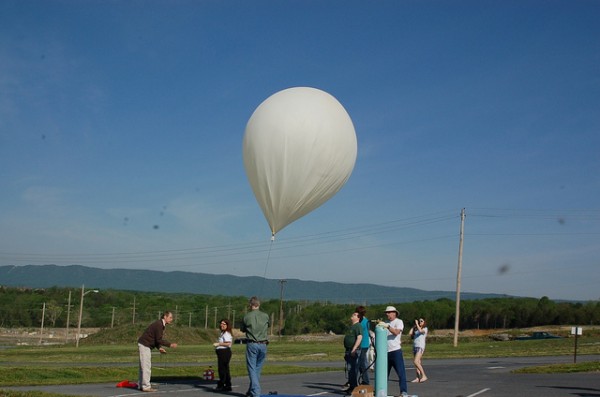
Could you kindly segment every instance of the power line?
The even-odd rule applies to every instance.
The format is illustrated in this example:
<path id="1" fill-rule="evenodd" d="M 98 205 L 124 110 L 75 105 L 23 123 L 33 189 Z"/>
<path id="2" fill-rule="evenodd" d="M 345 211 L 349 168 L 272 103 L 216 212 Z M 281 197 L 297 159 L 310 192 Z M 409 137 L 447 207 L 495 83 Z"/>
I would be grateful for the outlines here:
<path id="1" fill-rule="evenodd" d="M 125 263 L 134 261 L 138 262 L 170 260 L 180 260 L 189 259 L 200 256 L 204 258 L 220 258 L 239 255 L 260 254 L 267 252 L 264 241 L 247 243 L 171 250 L 91 254 L 79 254 L 75 255 L 59 254 L 29 253 L 0 252 L 0 259 L 9 260 L 34 262 L 40 260 L 48 262 L 104 263 L 109 261 L 113 263 Z M 399 230 L 447 221 L 456 217 L 452 216 L 439 216 L 425 215 L 363 226 L 336 230 L 322 233 L 283 239 L 279 239 L 272 251 L 281 251 L 309 246 L 321 245 L 386 233 Z"/>
<path id="2" fill-rule="evenodd" d="M 67 254 L 54 254 L 11 252 L 0 252 L 0 261 L 33 264 L 39 263 L 72 264 L 89 264 L 126 265 L 136 263 L 159 263 L 161 269 L 176 268 L 199 268 L 225 264 L 234 265 L 238 263 L 257 263 L 263 260 L 268 250 L 272 249 L 273 259 L 279 260 L 364 251 L 387 247 L 393 248 L 442 240 L 450 241 L 458 236 L 453 227 L 458 216 L 454 211 L 443 211 L 328 231 L 320 233 L 278 239 L 274 247 L 268 247 L 264 240 L 259 241 L 190 248 L 134 252 Z M 481 238 L 530 236 L 539 238 L 573 236 L 596 236 L 600 233 L 594 230 L 600 218 L 600 210 L 539 209 L 491 208 L 474 208 L 469 210 L 471 222 L 466 236 Z M 587 230 L 563 230 L 559 231 L 535 230 L 539 225 L 528 223 L 528 230 L 508 231 L 498 229 L 495 224 L 485 221 L 495 219 L 509 222 L 529 219 L 559 221 L 563 219 L 570 224 L 574 222 L 585 222 Z M 447 226 L 448 233 L 440 233 L 439 228 L 431 229 L 433 225 Z M 481 230 L 484 226 L 493 230 Z"/>

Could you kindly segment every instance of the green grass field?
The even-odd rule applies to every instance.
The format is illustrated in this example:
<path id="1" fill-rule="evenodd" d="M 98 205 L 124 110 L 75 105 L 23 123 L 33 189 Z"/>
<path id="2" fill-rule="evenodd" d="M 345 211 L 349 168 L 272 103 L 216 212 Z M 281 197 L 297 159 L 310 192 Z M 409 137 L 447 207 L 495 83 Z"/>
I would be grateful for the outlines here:
<path id="1" fill-rule="evenodd" d="M 83 345 L 76 349 L 73 345 L 41 346 L 19 346 L 0 350 L 0 386 L 71 384 L 111 382 L 118 380 L 137 378 L 137 348 L 134 344 L 122 345 Z M 458 346 L 454 347 L 451 339 L 439 340 L 428 344 L 425 358 L 464 358 L 572 355 L 574 351 L 574 340 L 570 338 L 547 340 L 517 341 L 495 341 L 483 338 L 460 339 Z M 302 342 L 284 338 L 273 342 L 269 345 L 268 360 L 263 370 L 263 374 L 276 374 L 339 370 L 343 368 L 343 350 L 340 337 L 330 341 Z M 176 349 L 170 349 L 167 355 L 153 355 L 154 379 L 183 378 L 192 379 L 201 377 L 203 371 L 211 364 L 216 369 L 216 357 L 212 345 L 207 343 L 199 345 L 181 345 Z M 600 362 L 585 363 L 524 369 L 518 372 L 555 372 L 600 371 Z M 600 336 L 581 337 L 578 342 L 577 355 L 600 354 Z M 245 345 L 233 345 L 232 376 L 244 376 L 246 372 L 244 361 Z M 17 397 L 51 397 L 51 394 L 29 392 L 22 394 L 0 390 L 0 396 Z M 298 363 L 319 361 L 325 364 L 320 366 L 304 366 Z"/>

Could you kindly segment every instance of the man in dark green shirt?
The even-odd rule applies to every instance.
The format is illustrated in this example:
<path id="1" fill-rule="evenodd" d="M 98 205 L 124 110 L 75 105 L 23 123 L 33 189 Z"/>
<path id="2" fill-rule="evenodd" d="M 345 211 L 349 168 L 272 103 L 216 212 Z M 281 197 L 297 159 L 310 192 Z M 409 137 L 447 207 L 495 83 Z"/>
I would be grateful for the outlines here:
<path id="1" fill-rule="evenodd" d="M 350 318 L 352 324 L 347 330 L 344 339 L 345 359 L 349 366 L 348 375 L 348 379 L 349 387 L 345 390 L 347 394 L 351 394 L 353 390 L 358 384 L 358 361 L 362 336 L 362 327 L 360 323 L 362 316 L 357 312 L 353 312 Z"/>
<path id="2" fill-rule="evenodd" d="M 249 307 L 250 311 L 244 316 L 241 331 L 246 333 L 247 344 L 246 349 L 246 363 L 250 382 L 248 390 L 246 394 L 247 397 L 260 397 L 261 393 L 260 386 L 260 377 L 263 364 L 266 357 L 268 341 L 269 316 L 265 313 L 259 310 L 260 302 L 257 297 L 252 297 L 249 301 Z"/>

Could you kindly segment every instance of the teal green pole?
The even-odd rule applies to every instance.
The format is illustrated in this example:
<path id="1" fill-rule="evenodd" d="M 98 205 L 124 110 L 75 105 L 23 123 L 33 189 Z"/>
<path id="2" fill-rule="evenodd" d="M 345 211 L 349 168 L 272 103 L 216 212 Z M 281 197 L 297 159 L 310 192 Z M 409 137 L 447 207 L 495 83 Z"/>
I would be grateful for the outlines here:
<path id="1" fill-rule="evenodd" d="M 388 370 L 387 365 L 388 365 L 387 354 L 387 329 L 379 325 L 375 326 L 375 347 L 376 351 L 375 370 L 375 390 L 374 397 L 388 397 L 387 390 L 388 383 L 387 374 Z"/>

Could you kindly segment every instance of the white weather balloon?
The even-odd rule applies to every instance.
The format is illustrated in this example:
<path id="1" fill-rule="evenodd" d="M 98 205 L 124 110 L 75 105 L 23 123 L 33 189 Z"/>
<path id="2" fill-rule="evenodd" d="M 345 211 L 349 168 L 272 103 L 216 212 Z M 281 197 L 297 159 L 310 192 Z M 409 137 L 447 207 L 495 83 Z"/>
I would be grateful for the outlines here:
<path id="1" fill-rule="evenodd" d="M 246 173 L 256 198 L 267 220 L 273 236 L 284 227 L 323 204 L 340 190 L 352 173 L 357 155 L 357 140 L 352 120 L 341 104 L 331 95 L 318 89 L 306 87 L 294 87 L 275 93 L 258 106 L 247 123 L 243 141 L 243 157 Z"/>

